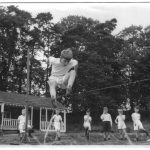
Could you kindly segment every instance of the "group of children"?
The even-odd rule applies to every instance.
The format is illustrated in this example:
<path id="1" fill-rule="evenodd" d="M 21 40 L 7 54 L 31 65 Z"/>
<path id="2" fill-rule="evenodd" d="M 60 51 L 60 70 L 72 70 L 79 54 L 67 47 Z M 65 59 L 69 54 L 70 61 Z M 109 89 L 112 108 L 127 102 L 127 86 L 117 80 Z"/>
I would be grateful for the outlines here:
<path id="1" fill-rule="evenodd" d="M 59 115 L 60 111 L 58 110 L 56 110 L 56 112 L 52 117 L 50 121 L 50 125 L 53 126 L 54 126 L 54 127 L 56 134 L 55 140 L 60 140 L 60 131 L 61 127 L 62 119 L 61 115 Z M 26 110 L 24 109 L 22 109 L 22 113 L 18 118 L 18 127 L 20 138 L 21 142 L 22 141 L 25 134 L 25 130 L 26 114 Z M 31 128 L 32 130 L 32 126 L 28 123 L 27 128 L 29 138 L 30 137 L 32 137 L 31 132 L 32 132 Z"/>
<path id="2" fill-rule="evenodd" d="M 103 123 L 103 131 L 104 141 L 106 141 L 110 139 L 110 134 L 112 130 L 113 121 L 112 120 L 111 116 L 108 112 L 108 108 L 106 107 L 103 108 L 103 113 L 100 117 Z M 131 116 L 133 121 L 133 128 L 135 132 L 136 140 L 139 141 L 139 134 L 141 130 L 146 133 L 147 137 L 149 135 L 147 131 L 144 128 L 140 119 L 141 119 L 138 106 L 137 105 L 134 109 L 134 114 L 133 112 Z M 122 109 L 118 109 L 118 115 L 114 121 L 117 125 L 118 130 L 120 135 L 120 140 L 123 140 L 127 138 L 126 126 L 125 121 L 126 117 L 123 113 L 123 111 Z M 60 140 L 60 134 L 62 119 L 61 115 L 59 113 L 61 112 L 58 110 L 56 110 L 56 112 L 52 117 L 50 121 L 50 124 L 53 125 L 56 133 L 55 140 Z M 83 125 L 85 129 L 85 135 L 88 141 L 89 139 L 89 135 L 91 130 L 92 118 L 90 115 L 90 111 L 89 108 L 86 112 L 86 115 L 84 115 L 84 123 Z M 22 110 L 22 116 L 21 114 L 18 118 L 19 128 L 18 128 L 20 132 L 20 137 L 21 139 L 24 132 L 25 134 L 25 109 Z M 30 127 L 32 126 L 28 125 L 28 129 L 32 128 Z M 29 135 L 30 136 L 31 136 L 30 132 Z"/>
<path id="3" fill-rule="evenodd" d="M 110 138 L 110 134 L 112 130 L 112 120 L 111 116 L 108 112 L 108 108 L 106 107 L 103 108 L 103 113 L 100 117 L 103 123 L 103 131 L 104 141 L 109 140 Z M 137 105 L 134 109 L 134 114 L 133 112 L 131 116 L 132 118 L 133 124 L 133 128 L 135 132 L 136 140 L 137 141 L 139 141 L 139 134 L 141 130 L 148 136 L 149 135 L 147 131 L 144 128 L 140 119 L 141 119 L 139 111 L 139 107 Z M 123 113 L 123 111 L 122 109 L 118 109 L 118 115 L 115 120 L 115 122 L 117 125 L 118 130 L 120 134 L 120 140 L 126 139 L 128 135 L 127 136 L 126 127 L 125 121 L 126 117 Z M 91 130 L 91 125 L 92 119 L 90 115 L 90 111 L 88 109 L 84 118 L 84 123 L 83 125 L 85 129 L 85 135 L 89 141 L 89 133 Z"/>

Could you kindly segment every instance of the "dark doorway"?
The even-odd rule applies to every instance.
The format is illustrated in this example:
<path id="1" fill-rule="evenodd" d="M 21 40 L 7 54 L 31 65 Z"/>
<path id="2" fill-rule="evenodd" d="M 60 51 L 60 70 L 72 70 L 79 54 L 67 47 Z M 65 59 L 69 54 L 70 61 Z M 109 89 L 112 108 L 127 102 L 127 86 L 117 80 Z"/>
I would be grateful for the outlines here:
<path id="1" fill-rule="evenodd" d="M 39 130 L 40 128 L 40 109 L 33 109 L 33 129 L 35 129 Z"/>

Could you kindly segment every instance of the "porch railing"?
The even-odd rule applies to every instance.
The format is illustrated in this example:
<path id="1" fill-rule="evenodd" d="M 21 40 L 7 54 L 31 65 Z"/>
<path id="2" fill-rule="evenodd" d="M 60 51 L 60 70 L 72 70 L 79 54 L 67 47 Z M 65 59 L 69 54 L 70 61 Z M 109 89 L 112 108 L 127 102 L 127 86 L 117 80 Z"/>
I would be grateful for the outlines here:
<path id="1" fill-rule="evenodd" d="M 17 129 L 18 124 L 18 120 L 16 119 L 10 119 L 4 118 L 3 121 L 3 127 L 1 128 L 6 129 Z"/>
<path id="2" fill-rule="evenodd" d="M 18 119 L 12 119 L 4 118 L 3 120 L 3 124 L 2 128 L 5 129 L 9 129 L 7 130 L 12 129 L 18 129 Z M 29 120 L 28 123 L 29 124 L 31 125 L 31 120 Z"/>

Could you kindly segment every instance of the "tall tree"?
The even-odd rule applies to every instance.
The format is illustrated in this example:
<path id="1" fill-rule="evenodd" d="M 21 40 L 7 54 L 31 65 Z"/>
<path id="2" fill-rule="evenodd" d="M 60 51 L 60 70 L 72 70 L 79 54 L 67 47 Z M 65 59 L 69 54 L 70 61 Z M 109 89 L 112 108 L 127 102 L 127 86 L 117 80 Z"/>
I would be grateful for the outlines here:
<path id="1" fill-rule="evenodd" d="M 2 58 L 3 69 L 0 76 L 1 85 L 0 86 L 0 90 L 6 91 L 7 90 L 13 90 L 8 87 L 9 84 L 11 81 L 12 85 L 14 80 L 13 73 L 14 73 L 12 69 L 11 71 L 11 64 L 13 64 L 14 65 L 16 57 L 19 57 L 20 50 L 18 47 L 18 41 L 20 34 L 20 32 L 24 32 L 23 30 L 25 29 L 31 18 L 31 17 L 30 13 L 20 10 L 17 7 L 13 6 L 9 6 L 7 7 L 1 7 L 0 12 L 0 32 L 1 44 L 0 46 Z"/>

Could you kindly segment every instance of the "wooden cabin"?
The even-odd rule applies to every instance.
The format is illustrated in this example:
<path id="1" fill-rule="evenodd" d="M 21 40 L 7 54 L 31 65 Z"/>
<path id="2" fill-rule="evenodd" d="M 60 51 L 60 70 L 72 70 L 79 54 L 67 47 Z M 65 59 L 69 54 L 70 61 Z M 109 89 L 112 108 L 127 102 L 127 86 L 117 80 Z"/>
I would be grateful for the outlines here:
<path id="1" fill-rule="evenodd" d="M 44 131 L 46 131 L 51 117 L 52 117 L 52 113 L 55 109 L 52 104 L 50 98 L 49 98 L 34 96 L 29 95 L 29 96 L 22 94 L 13 93 L 3 92 L 0 91 L 0 111 L 1 109 L 0 117 L 0 121 L 1 129 L 4 130 L 17 130 L 17 128 L 18 116 L 21 115 L 21 111 L 28 103 L 29 111 L 29 117 L 28 115 L 29 120 L 29 124 L 33 126 L 33 129 Z M 62 104 L 57 102 L 57 107 L 60 111 L 60 115 L 62 116 L 63 120 L 61 126 L 61 132 L 66 132 L 66 109 Z M 49 129 L 49 131 L 54 131 L 54 128 L 51 126 Z"/>

